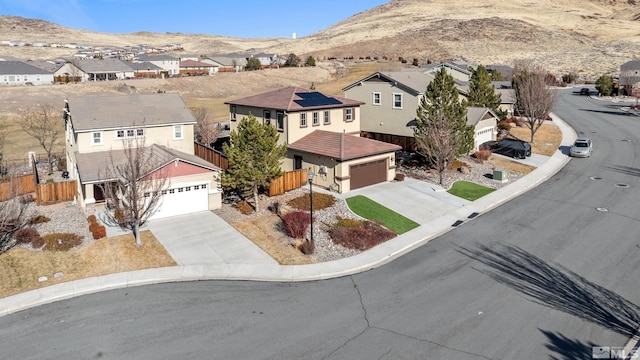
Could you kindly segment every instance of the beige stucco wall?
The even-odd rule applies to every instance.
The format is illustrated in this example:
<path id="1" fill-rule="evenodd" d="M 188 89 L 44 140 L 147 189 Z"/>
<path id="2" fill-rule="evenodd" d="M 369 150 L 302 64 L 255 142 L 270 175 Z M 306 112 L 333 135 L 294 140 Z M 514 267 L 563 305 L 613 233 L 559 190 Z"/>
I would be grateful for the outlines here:
<path id="1" fill-rule="evenodd" d="M 327 109 L 330 113 L 330 124 L 324 124 L 324 109 L 306 111 L 307 121 L 307 127 L 300 127 L 300 112 L 284 113 L 284 129 L 280 133 L 279 144 L 290 144 L 311 133 L 316 130 L 322 130 L 336 132 L 345 132 L 348 134 L 359 134 L 360 130 L 360 125 L 361 111 L 359 107 L 353 107 L 354 111 L 354 119 L 349 122 L 344 121 L 343 108 Z M 277 111 L 273 109 L 267 109 L 252 107 L 236 106 L 236 121 L 230 121 L 230 128 L 232 131 L 237 130 L 238 125 L 242 118 L 247 117 L 251 114 L 261 123 L 265 124 L 264 111 L 269 110 L 271 114 L 271 119 L 270 124 L 275 127 L 276 121 Z M 313 113 L 317 110 L 320 122 L 317 126 L 312 125 L 313 121 Z"/>
<path id="2" fill-rule="evenodd" d="M 401 88 L 397 87 L 393 83 L 380 81 L 378 82 L 369 81 L 361 83 L 362 85 L 355 86 L 347 90 L 344 95 L 348 98 L 365 102 L 365 104 L 360 106 L 360 127 L 362 131 L 373 132 L 405 136 L 413 136 L 413 128 L 407 125 L 416 118 L 416 111 L 419 106 L 420 96 L 415 96 Z M 401 93 L 403 100 L 402 109 L 397 109 L 393 108 L 393 93 Z M 381 105 L 373 105 L 373 93 L 381 93 Z"/>
<path id="3" fill-rule="evenodd" d="M 173 126 L 151 127 L 145 128 L 144 145 L 149 146 L 153 144 L 161 145 L 190 154 L 194 154 L 194 130 L 192 124 L 183 125 L 183 139 L 173 139 L 174 131 Z M 123 149 L 125 142 L 121 139 L 117 139 L 115 130 L 102 131 L 102 136 L 103 142 L 99 145 L 92 144 L 92 137 L 93 132 L 88 132 L 76 133 L 77 137 L 75 141 L 67 142 L 67 151 L 72 153 L 75 151 L 82 153 L 86 153 L 115 150 Z"/>

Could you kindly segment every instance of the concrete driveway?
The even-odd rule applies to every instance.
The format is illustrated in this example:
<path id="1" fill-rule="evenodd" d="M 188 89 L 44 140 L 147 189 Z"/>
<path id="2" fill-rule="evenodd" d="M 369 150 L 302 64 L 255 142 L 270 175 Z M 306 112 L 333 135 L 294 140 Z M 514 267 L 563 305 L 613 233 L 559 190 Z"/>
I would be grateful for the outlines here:
<path id="1" fill-rule="evenodd" d="M 179 265 L 216 264 L 278 264 L 273 259 L 252 242 L 234 229 L 233 227 L 216 215 L 209 211 L 204 211 L 190 214 L 149 221 L 147 225 L 149 229 Z"/>

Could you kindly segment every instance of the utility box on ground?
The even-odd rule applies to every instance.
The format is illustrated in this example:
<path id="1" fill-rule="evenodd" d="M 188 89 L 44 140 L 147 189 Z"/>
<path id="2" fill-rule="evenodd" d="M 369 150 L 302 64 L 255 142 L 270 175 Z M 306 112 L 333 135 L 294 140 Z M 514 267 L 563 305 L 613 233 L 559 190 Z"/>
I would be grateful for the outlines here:
<path id="1" fill-rule="evenodd" d="M 504 182 L 508 181 L 508 175 L 507 177 L 508 172 L 506 170 L 502 169 L 494 169 L 493 174 L 493 179 L 497 181 Z"/>

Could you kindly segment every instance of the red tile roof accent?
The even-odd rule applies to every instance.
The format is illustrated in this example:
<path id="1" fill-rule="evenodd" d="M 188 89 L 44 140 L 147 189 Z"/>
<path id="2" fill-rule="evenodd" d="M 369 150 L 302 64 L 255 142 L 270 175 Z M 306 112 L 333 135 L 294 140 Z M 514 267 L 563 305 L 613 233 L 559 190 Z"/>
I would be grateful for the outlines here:
<path id="1" fill-rule="evenodd" d="M 276 90 L 226 102 L 225 104 L 263 108 L 281 110 L 291 112 L 321 108 L 323 109 L 330 108 L 353 107 L 359 107 L 363 102 L 323 93 L 322 94 L 328 97 L 338 100 L 340 104 L 316 106 L 314 107 L 303 107 L 294 101 L 303 99 L 296 94 L 310 92 L 316 92 L 318 91 L 297 87 L 287 87 Z"/>
<path id="2" fill-rule="evenodd" d="M 330 157 L 340 161 L 346 161 L 401 150 L 400 146 L 362 137 L 340 133 L 321 130 L 315 130 L 315 131 L 293 143 L 288 146 L 289 149 Z"/>

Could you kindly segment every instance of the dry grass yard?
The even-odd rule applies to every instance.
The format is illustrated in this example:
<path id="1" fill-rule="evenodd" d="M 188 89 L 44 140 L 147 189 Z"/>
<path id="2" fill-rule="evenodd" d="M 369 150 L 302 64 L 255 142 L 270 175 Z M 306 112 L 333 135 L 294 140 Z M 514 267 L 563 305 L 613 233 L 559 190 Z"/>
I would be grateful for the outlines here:
<path id="1" fill-rule="evenodd" d="M 532 145 L 532 152 L 543 155 L 550 156 L 554 154 L 559 148 L 562 138 L 562 134 L 559 128 L 554 124 L 546 121 L 538 130 L 535 135 Z M 529 141 L 531 134 L 530 129 L 526 127 L 513 127 L 510 131 L 511 134 L 522 140 Z"/>

